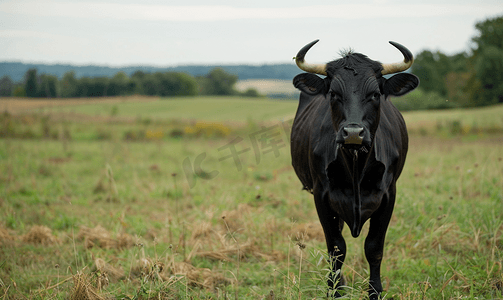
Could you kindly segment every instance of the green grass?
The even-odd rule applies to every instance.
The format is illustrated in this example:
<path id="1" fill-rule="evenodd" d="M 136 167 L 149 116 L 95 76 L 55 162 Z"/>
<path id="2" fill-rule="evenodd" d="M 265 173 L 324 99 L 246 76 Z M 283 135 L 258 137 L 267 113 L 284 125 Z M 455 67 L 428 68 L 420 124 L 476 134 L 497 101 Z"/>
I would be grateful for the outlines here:
<path id="1" fill-rule="evenodd" d="M 440 130 L 443 128 L 449 128 L 454 131 L 458 130 L 467 133 L 481 129 L 485 129 L 487 131 L 499 131 L 500 133 L 503 126 L 503 105 L 498 105 L 496 106 L 468 109 L 436 110 L 438 111 L 420 111 L 408 112 L 403 115 L 409 128 L 410 129 L 418 131 L 422 130 L 432 132 Z"/>
<path id="2" fill-rule="evenodd" d="M 125 141 L 118 132 L 176 125 L 154 121 L 150 124 L 120 119 L 130 107 L 120 102 L 117 115 L 112 118 L 66 120 L 73 139 L 0 139 L 0 299 L 72 299 L 77 279 L 87 275 L 87 282 L 103 298 L 149 299 L 263 299 L 272 292 L 275 299 L 325 299 L 327 269 L 325 244 L 311 195 L 300 190 L 301 186 L 291 166 L 287 130 L 278 119 L 279 112 L 267 120 L 270 131 L 261 132 L 260 122 L 252 118 L 247 125 L 225 137 L 188 137 L 133 141 Z M 449 129 L 421 133 L 413 130 L 405 169 L 398 183 L 398 198 L 386 241 L 382 272 L 385 299 L 497 299 L 503 297 L 503 136 L 499 133 L 449 135 Z M 349 285 L 346 291 L 351 299 L 366 299 L 368 268 L 363 249 L 366 226 L 361 237 L 355 240 L 344 230 L 349 252 L 343 270 Z M 426 119 L 437 114 L 463 121 L 469 117 L 499 118 L 491 112 L 501 110 L 501 106 L 486 110 L 463 111 L 461 115 L 451 116 L 448 111 L 405 117 L 414 130 L 414 124 L 436 124 L 436 118 Z M 263 134 L 278 133 L 278 148 L 265 148 L 253 139 Z M 235 136 L 242 139 L 235 145 L 237 151 L 244 151 L 236 162 L 231 158 L 229 145 Z M 94 135 L 97 127 L 108 130 L 113 137 L 106 139 L 86 138 Z M 52 129 L 63 127 L 53 109 Z M 235 114 L 236 120 L 247 118 L 251 108 Z M 96 288 L 107 279 L 108 285 Z M 46 226 L 50 233 L 36 226 Z M 157 101 L 164 105 L 172 100 Z M 261 102 L 263 106 L 277 102 Z M 224 120 L 223 114 L 214 120 Z"/>
<path id="3" fill-rule="evenodd" d="M 85 104 L 80 106 L 51 108 L 51 112 L 74 112 L 83 114 L 107 116 L 113 115 L 134 118 L 139 117 L 146 117 L 157 120 L 168 120 L 170 119 L 181 120 L 233 121 L 244 122 L 248 119 L 252 119 L 255 121 L 262 121 L 293 118 L 296 110 L 296 102 L 291 102 L 277 101 L 261 99 L 250 99 L 239 97 L 227 97 L 201 97 L 189 98 L 185 97 L 177 98 L 162 98 L 157 101 L 142 102 L 138 103 L 129 102 L 119 103 Z"/>

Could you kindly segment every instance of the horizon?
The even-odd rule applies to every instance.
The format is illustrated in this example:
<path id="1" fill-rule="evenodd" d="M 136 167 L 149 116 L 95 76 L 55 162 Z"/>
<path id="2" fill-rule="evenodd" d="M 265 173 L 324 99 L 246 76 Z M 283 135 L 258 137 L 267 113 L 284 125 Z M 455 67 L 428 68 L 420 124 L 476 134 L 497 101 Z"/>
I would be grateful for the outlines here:
<path id="1" fill-rule="evenodd" d="M 240 66 L 244 66 L 259 67 L 263 66 L 286 65 L 295 65 L 293 58 L 291 63 L 285 62 L 273 63 L 275 62 L 258 64 L 250 63 L 236 63 L 210 64 L 193 64 L 189 63 L 181 65 L 165 65 L 167 66 L 159 65 L 121 65 L 115 66 L 111 65 L 107 65 L 89 64 L 81 65 L 73 63 L 60 62 L 50 63 L 42 62 L 12 61 L 0 60 L 0 64 L 4 63 L 8 63 L 30 65 L 62 66 L 83 67 L 100 67 L 117 69 L 118 68 L 134 68 L 138 67 L 147 68 L 167 68 L 190 67 L 215 67 Z"/>

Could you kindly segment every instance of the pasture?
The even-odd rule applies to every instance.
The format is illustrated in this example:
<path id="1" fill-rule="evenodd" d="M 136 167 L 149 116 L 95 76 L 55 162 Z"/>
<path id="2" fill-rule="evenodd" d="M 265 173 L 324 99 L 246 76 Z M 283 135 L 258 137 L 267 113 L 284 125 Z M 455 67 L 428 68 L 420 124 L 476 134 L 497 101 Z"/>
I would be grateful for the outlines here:
<path id="1" fill-rule="evenodd" d="M 0 163 L 0 299 L 122 299 L 325 299 L 327 270 L 325 242 L 311 195 L 303 190 L 290 164 L 289 130 L 296 107 L 296 102 L 207 97 L 170 99 L 120 98 L 84 103 L 59 103 L 19 107 L 0 98 L 0 106 L 10 110 L 1 116 Z M 484 109 L 404 113 L 411 134 L 408 158 L 398 185 L 397 202 L 386 240 L 382 271 L 384 299 L 503 299 L 503 109 L 503 105 Z M 346 299 L 366 299 L 368 268 L 363 249 L 366 226 L 360 238 L 353 239 L 348 230 L 344 230 L 349 253 L 342 271 L 348 282 Z"/>

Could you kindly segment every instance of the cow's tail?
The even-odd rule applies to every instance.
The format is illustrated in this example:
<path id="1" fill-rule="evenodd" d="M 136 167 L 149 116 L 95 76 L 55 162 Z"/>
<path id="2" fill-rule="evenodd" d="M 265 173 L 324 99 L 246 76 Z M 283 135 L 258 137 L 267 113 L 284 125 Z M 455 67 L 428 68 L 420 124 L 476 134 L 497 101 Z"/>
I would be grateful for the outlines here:
<path id="1" fill-rule="evenodd" d="M 360 235 L 361 229 L 361 208 L 360 187 L 360 183 L 358 171 L 358 152 L 356 149 L 353 154 L 353 190 L 355 198 L 353 204 L 353 223 L 351 227 L 351 232 L 352 236 L 356 238 Z"/>

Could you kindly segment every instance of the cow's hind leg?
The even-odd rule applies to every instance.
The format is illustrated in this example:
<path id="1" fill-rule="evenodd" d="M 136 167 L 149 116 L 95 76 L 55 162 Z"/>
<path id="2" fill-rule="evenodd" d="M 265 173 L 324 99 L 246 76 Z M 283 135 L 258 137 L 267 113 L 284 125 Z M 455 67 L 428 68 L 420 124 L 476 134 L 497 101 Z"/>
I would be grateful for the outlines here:
<path id="1" fill-rule="evenodd" d="M 384 196 L 382 204 L 378 211 L 371 217 L 368 236 L 365 241 L 365 253 L 370 269 L 369 292 L 369 298 L 372 300 L 378 300 L 383 290 L 380 276 L 381 260 L 382 262 L 384 244 L 386 232 L 391 218 L 395 200 L 395 187 L 391 186 L 388 194 Z"/>
<path id="2" fill-rule="evenodd" d="M 340 297 L 341 296 L 336 289 L 345 284 L 341 271 L 342 266 L 346 255 L 346 244 L 342 235 L 343 221 L 339 217 L 335 216 L 328 204 L 328 198 L 315 192 L 314 194 L 315 198 L 315 202 L 319 218 L 324 231 L 327 247 L 329 257 L 329 261 L 331 265 L 331 270 L 327 281 L 329 289 L 328 296 Z"/>

